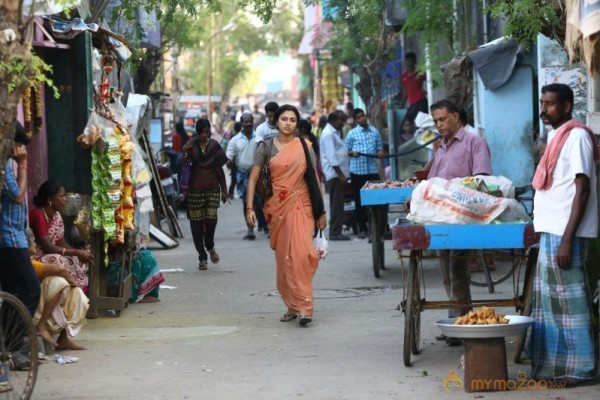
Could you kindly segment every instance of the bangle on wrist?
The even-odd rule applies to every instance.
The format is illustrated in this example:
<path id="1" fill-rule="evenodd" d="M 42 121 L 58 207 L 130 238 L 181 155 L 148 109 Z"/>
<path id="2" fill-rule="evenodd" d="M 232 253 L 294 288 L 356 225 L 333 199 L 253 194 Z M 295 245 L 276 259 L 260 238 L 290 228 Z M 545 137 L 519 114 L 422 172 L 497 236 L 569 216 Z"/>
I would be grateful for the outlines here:
<path id="1" fill-rule="evenodd" d="M 27 165 L 19 165 L 18 168 L 21 169 L 27 169 Z"/>
<path id="2" fill-rule="evenodd" d="M 254 209 L 252 208 L 246 208 L 246 212 L 252 211 L 253 213 L 254 211 Z"/>

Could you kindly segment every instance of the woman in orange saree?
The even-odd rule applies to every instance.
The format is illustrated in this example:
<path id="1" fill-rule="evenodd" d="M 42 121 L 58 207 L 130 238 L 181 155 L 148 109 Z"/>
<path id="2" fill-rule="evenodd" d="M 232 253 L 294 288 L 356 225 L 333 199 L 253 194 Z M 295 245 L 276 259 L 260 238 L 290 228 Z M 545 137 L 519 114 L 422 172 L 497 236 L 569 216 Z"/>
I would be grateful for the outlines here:
<path id="1" fill-rule="evenodd" d="M 292 105 L 283 105 L 274 113 L 279 133 L 271 140 L 261 142 L 257 148 L 253 167 L 250 174 L 247 199 L 253 199 L 257 182 L 261 167 L 268 156 L 273 192 L 273 196 L 265 200 L 264 211 L 271 233 L 270 246 L 275 252 L 277 271 L 277 288 L 288 310 L 279 320 L 286 322 L 299 318 L 300 325 L 304 326 L 312 321 L 314 307 L 312 281 L 318 265 L 318 256 L 313 244 L 313 235 L 315 228 L 324 229 L 327 221 L 324 214 L 315 222 L 307 185 L 304 176 L 307 167 L 315 169 L 314 154 L 309 142 L 312 165 L 307 166 L 306 158 L 300 139 L 294 136 L 300 113 Z M 257 223 L 251 200 L 249 200 L 246 215 L 248 224 L 253 226 Z"/>

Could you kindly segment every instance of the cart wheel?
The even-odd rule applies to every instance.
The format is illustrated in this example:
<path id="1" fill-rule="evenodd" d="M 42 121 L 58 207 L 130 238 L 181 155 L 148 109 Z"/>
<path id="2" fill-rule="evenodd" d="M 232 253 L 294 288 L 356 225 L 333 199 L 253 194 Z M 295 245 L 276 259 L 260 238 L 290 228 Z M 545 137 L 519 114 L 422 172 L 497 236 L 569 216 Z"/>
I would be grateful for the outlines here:
<path id="1" fill-rule="evenodd" d="M 380 259 L 378 248 L 377 241 L 374 239 L 371 240 L 372 252 L 372 259 L 374 276 L 377 278 L 380 278 L 380 264 L 379 257 Z"/>
<path id="2" fill-rule="evenodd" d="M 537 259 L 537 249 L 531 249 L 530 253 L 527 257 L 527 263 L 524 282 L 523 286 L 522 307 L 520 311 L 520 315 L 527 316 L 531 316 L 532 306 L 533 281 Z M 521 357 L 526 341 L 527 334 L 525 333 L 515 336 L 515 346 L 513 360 L 516 363 L 521 363 Z"/>
<path id="3" fill-rule="evenodd" d="M 380 278 L 380 272 L 384 267 L 384 247 L 382 229 L 383 229 L 381 213 L 378 207 L 371 207 L 371 218 L 370 235 L 372 250 L 373 270 L 376 278 Z"/>
<path id="4" fill-rule="evenodd" d="M 417 355 L 420 351 L 419 347 L 420 337 L 420 313 L 421 309 L 420 288 L 420 275 L 417 260 L 417 251 L 411 251 L 407 281 L 408 281 L 405 308 L 404 346 L 403 353 L 405 366 L 411 366 L 411 353 Z"/>

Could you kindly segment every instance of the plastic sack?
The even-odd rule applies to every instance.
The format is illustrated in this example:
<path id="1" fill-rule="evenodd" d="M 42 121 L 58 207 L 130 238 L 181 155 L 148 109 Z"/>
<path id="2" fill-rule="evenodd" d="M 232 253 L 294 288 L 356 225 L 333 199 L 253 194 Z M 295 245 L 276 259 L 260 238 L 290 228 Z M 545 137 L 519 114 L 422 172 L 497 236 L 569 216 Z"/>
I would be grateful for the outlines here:
<path id="1" fill-rule="evenodd" d="M 323 232 L 321 229 L 318 234 L 314 239 L 314 246 L 317 252 L 320 261 L 321 261 L 325 260 L 328 254 L 328 243 L 327 239 L 323 236 Z"/>
<path id="2" fill-rule="evenodd" d="M 458 183 L 440 178 L 434 178 L 422 182 L 414 189 L 411 200 L 411 210 L 407 217 L 407 219 L 423 224 L 488 224 L 495 220 L 510 222 L 518 221 L 529 222 L 530 218 L 527 214 L 522 204 L 515 200 L 497 197 L 470 188 Z"/>

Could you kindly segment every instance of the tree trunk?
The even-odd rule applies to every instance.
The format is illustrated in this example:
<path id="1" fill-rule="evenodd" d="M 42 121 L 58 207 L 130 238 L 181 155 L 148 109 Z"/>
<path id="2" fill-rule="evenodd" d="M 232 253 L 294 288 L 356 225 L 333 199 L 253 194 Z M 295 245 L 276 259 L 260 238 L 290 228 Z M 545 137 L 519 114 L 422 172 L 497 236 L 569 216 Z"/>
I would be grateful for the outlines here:
<path id="1" fill-rule="evenodd" d="M 163 49 L 148 49 L 145 54 L 144 58 L 138 66 L 134 79 L 136 93 L 142 94 L 146 94 L 150 93 L 150 90 L 160 71 L 163 53 Z"/>
<path id="2" fill-rule="evenodd" d="M 6 163 L 12 152 L 18 103 L 22 96 L 24 90 L 28 85 L 28 78 L 32 76 L 31 68 L 26 68 L 22 71 L 16 72 L 10 70 L 10 66 L 14 64 L 15 60 L 19 60 L 25 65 L 31 66 L 31 54 L 28 46 L 23 37 L 24 26 L 22 22 L 21 11 L 21 0 L 4 0 L 0 8 L 0 32 L 11 29 L 16 35 L 16 39 L 11 41 L 5 40 L 4 34 L 0 33 L 0 65 L 9 66 L 8 70 L 0 68 L 0 189 L 4 184 L 4 171 Z M 16 86 L 10 90 L 8 86 L 12 82 Z"/>

